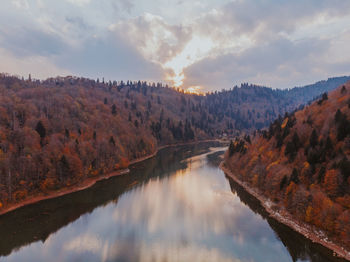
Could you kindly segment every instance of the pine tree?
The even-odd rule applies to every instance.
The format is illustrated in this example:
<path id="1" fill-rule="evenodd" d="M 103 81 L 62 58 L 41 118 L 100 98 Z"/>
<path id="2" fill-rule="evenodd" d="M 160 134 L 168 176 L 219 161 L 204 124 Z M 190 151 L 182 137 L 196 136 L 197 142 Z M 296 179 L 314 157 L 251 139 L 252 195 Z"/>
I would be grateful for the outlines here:
<path id="1" fill-rule="evenodd" d="M 295 184 L 299 184 L 300 180 L 299 182 L 298 172 L 296 168 L 293 168 L 293 170 L 291 176 L 290 181 L 294 182 Z"/>
<path id="2" fill-rule="evenodd" d="M 35 129 L 38 133 L 39 135 L 42 139 L 45 138 L 46 134 L 46 130 L 42 122 L 40 120 L 37 124 L 36 129 Z"/>
<path id="3" fill-rule="evenodd" d="M 114 146 L 115 146 L 115 141 L 113 136 L 111 136 L 109 140 L 109 143 Z"/>
<path id="4" fill-rule="evenodd" d="M 116 115 L 117 113 L 117 109 L 115 104 L 113 104 L 111 108 L 112 115 Z"/>
<path id="5" fill-rule="evenodd" d="M 314 128 L 311 134 L 309 142 L 310 142 L 311 147 L 315 147 L 318 143 L 318 137 L 317 133 L 315 129 Z"/>

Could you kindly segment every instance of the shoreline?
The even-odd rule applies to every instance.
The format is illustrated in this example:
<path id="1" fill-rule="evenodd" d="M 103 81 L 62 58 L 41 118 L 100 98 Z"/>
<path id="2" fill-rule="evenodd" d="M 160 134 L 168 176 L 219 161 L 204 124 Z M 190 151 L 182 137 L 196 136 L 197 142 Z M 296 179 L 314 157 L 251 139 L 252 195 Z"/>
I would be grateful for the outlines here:
<path id="1" fill-rule="evenodd" d="M 107 179 L 112 177 L 126 174 L 131 171 L 127 168 L 123 169 L 117 171 L 111 172 L 101 176 L 95 177 L 90 177 L 84 180 L 80 183 L 78 185 L 74 185 L 69 187 L 59 189 L 55 191 L 52 191 L 46 194 L 44 193 L 40 193 L 36 195 L 33 195 L 18 203 L 11 204 L 4 209 L 0 211 L 0 216 L 20 208 L 29 205 L 34 204 L 41 201 L 55 198 L 72 193 L 76 192 L 81 191 L 90 187 L 97 183 L 99 181 Z"/>
<path id="2" fill-rule="evenodd" d="M 84 190 L 93 186 L 98 182 L 102 180 L 108 179 L 112 177 L 124 175 L 130 172 L 129 168 L 125 168 L 127 169 L 123 169 L 107 173 L 103 175 L 95 177 L 91 177 L 87 178 L 80 183 L 69 187 L 64 187 L 54 191 L 48 192 L 47 194 L 43 193 L 35 194 L 17 203 L 10 204 L 2 210 L 0 210 L 0 216 L 25 206 L 37 203 L 38 202 L 51 199 L 60 197 L 65 195 Z M 214 139 L 210 140 L 203 140 L 180 143 L 176 144 L 172 144 L 160 146 L 151 154 L 129 161 L 129 167 L 135 164 L 146 160 L 152 158 L 157 155 L 160 150 L 170 147 L 186 145 L 209 142 L 222 141 L 218 139 Z"/>
<path id="3" fill-rule="evenodd" d="M 316 232 L 308 225 L 304 223 L 299 223 L 293 220 L 293 217 L 286 210 L 283 214 L 277 211 L 274 211 L 273 208 L 274 204 L 270 200 L 263 196 L 259 194 L 256 190 L 252 188 L 246 183 L 242 181 L 234 175 L 232 171 L 227 168 L 224 164 L 224 161 L 222 161 L 219 167 L 223 172 L 234 180 L 238 184 L 245 189 L 248 193 L 256 198 L 269 215 L 271 217 L 295 231 L 302 235 L 313 242 L 320 244 L 325 247 L 332 251 L 335 255 L 344 259 L 350 261 L 350 252 L 346 250 L 342 247 L 329 240 L 324 233 L 320 231 Z"/>

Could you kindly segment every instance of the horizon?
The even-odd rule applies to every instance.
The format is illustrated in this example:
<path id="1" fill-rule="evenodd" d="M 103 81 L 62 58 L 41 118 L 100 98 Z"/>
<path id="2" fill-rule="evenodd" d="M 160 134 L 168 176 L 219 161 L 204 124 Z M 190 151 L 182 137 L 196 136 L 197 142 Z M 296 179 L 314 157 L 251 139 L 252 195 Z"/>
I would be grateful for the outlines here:
<path id="1" fill-rule="evenodd" d="M 223 88 L 220 90 L 210 90 L 204 91 L 198 90 L 184 89 L 180 87 L 172 86 L 165 82 L 159 81 L 155 81 L 133 80 L 129 80 L 131 79 L 125 80 L 123 79 L 121 80 L 98 78 L 95 79 L 87 77 L 74 75 L 64 75 L 50 76 L 42 79 L 33 77 L 30 73 L 26 78 L 22 76 L 5 72 L 0 72 L 0 76 L 11 77 L 15 77 L 22 81 L 26 81 L 29 80 L 34 81 L 38 80 L 44 82 L 50 79 L 63 78 L 83 79 L 87 79 L 95 82 L 99 81 L 102 83 L 108 84 L 110 82 L 116 82 L 117 87 L 122 81 L 125 85 L 128 81 L 129 82 L 134 84 L 140 81 L 141 83 L 144 82 L 148 85 L 156 84 L 161 83 L 163 88 L 169 88 L 173 89 L 178 92 L 182 92 L 187 94 L 204 95 L 210 94 L 210 93 L 230 91 L 235 88 L 240 88 L 244 85 L 254 86 L 257 87 L 266 88 L 274 90 L 291 90 L 295 88 L 302 88 L 319 83 L 328 81 L 332 79 L 342 78 L 345 77 L 349 78 L 350 75 L 346 75 L 332 76 L 325 79 L 321 79 L 311 83 L 307 83 L 304 85 L 298 85 L 291 87 L 283 88 L 285 89 L 270 87 L 272 86 L 267 86 L 256 83 L 243 82 L 238 84 L 233 85 L 228 88 Z"/>
<path id="2" fill-rule="evenodd" d="M 10 74 L 26 76 L 30 74 L 36 79 L 43 79 L 57 75 L 78 75 L 93 79 L 103 78 L 107 80 L 136 79 L 149 82 L 162 82 L 174 87 L 195 92 L 206 92 L 230 88 L 241 83 L 255 83 L 275 89 L 284 89 L 308 84 L 337 75 L 350 75 L 350 47 L 346 44 L 350 39 L 350 2 L 345 0 L 329 1 L 311 1 L 306 4 L 302 1 L 285 2 L 242 0 L 237 1 L 221 0 L 209 0 L 204 2 L 189 2 L 170 0 L 165 3 L 159 0 L 151 3 L 143 0 L 102 1 L 88 0 L 41 1 L 37 0 L 6 0 L 0 12 L 0 54 L 3 61 L 0 66 L 0 70 Z"/>

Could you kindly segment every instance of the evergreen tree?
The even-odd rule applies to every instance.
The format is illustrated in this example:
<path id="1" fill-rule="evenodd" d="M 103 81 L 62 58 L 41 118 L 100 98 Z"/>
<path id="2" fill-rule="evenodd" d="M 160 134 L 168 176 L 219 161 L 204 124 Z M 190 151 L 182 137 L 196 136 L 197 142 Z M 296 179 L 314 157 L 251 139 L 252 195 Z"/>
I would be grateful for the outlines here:
<path id="1" fill-rule="evenodd" d="M 311 134 L 310 139 L 310 141 L 309 139 L 310 145 L 311 147 L 315 147 L 318 143 L 318 137 L 317 133 L 315 129 L 314 128 Z"/>
<path id="2" fill-rule="evenodd" d="M 117 113 L 117 109 L 115 104 L 113 104 L 111 108 L 111 111 L 113 115 L 116 115 Z"/>
<path id="3" fill-rule="evenodd" d="M 115 141 L 113 136 L 111 136 L 109 140 L 109 143 L 113 145 L 114 147 L 115 145 Z"/>
<path id="4" fill-rule="evenodd" d="M 288 180 L 287 176 L 285 175 L 281 181 L 280 184 L 280 190 L 282 190 L 285 186 L 287 184 Z"/>
<path id="5" fill-rule="evenodd" d="M 229 154 L 230 158 L 234 153 L 235 151 L 235 147 L 233 142 L 231 139 L 229 147 Z"/>
<path id="6" fill-rule="evenodd" d="M 36 129 L 35 129 L 38 133 L 39 135 L 42 139 L 45 138 L 46 134 L 46 129 L 41 121 L 39 121 L 36 126 Z"/>
<path id="7" fill-rule="evenodd" d="M 291 182 L 292 180 L 295 184 L 299 184 L 300 180 L 299 182 L 298 172 L 296 168 L 293 168 L 293 169 L 290 180 Z"/>

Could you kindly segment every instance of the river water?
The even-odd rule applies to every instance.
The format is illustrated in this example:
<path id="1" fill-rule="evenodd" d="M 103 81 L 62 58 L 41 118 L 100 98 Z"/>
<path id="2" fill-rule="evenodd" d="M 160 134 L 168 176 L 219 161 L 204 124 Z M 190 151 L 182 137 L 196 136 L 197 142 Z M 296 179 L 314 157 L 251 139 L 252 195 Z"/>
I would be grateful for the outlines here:
<path id="1" fill-rule="evenodd" d="M 153 158 L 132 166 L 130 174 L 101 181 L 89 189 L 54 199 L 43 201 L 0 216 L 0 261 L 24 261 L 28 262 L 51 261 L 219 261 L 266 261 L 270 262 L 293 261 L 344 261 L 332 256 L 330 251 L 306 239 L 283 225 L 268 217 L 258 202 L 230 179 L 218 168 L 224 149 L 217 144 L 203 144 L 164 149 Z"/>

